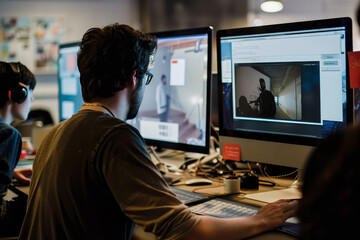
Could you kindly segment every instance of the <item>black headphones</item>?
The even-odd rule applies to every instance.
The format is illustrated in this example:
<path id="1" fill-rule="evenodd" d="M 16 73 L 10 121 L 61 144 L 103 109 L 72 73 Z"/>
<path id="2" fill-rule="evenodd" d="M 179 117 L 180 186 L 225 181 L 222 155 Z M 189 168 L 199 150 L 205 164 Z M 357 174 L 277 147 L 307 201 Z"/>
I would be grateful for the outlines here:
<path id="1" fill-rule="evenodd" d="M 28 90 L 27 86 L 20 81 L 21 79 L 21 74 L 20 70 L 19 65 L 18 63 L 9 63 L 10 66 L 12 71 L 11 78 L 12 81 L 16 81 L 16 83 L 9 89 L 8 96 L 9 100 L 16 103 L 20 104 L 26 100 L 28 94 Z"/>

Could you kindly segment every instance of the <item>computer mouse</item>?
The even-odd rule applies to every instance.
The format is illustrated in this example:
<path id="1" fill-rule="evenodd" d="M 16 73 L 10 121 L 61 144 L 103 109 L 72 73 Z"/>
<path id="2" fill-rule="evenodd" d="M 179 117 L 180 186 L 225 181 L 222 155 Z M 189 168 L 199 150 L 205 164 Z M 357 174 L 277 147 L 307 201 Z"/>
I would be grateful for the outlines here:
<path id="1" fill-rule="evenodd" d="M 213 184 L 212 183 L 212 181 L 208 179 L 204 178 L 193 178 L 195 179 L 190 179 L 185 182 L 186 185 L 191 186 L 207 185 Z"/>

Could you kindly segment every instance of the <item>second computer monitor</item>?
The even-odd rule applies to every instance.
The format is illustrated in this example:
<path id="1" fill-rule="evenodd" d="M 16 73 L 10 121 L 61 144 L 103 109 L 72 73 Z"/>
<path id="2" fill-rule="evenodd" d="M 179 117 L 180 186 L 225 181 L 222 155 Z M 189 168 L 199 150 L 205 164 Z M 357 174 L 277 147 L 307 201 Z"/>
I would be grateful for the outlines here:
<path id="1" fill-rule="evenodd" d="M 161 147 L 192 152 L 209 153 L 210 111 L 211 59 L 212 27 L 203 28 L 151 33 L 158 38 L 158 44 L 153 67 L 149 70 L 154 76 L 151 83 L 145 88 L 144 98 L 138 113 L 137 117 L 129 122 L 136 127 L 149 145 L 155 145 Z"/>

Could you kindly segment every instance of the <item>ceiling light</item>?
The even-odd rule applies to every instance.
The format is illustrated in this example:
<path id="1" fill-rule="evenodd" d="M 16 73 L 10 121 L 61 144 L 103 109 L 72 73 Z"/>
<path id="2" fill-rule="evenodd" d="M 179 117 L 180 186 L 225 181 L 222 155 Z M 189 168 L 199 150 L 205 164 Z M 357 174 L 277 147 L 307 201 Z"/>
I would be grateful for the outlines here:
<path id="1" fill-rule="evenodd" d="M 279 0 L 265 0 L 261 5 L 261 9 L 265 12 L 273 13 L 281 11 L 283 8 L 283 3 Z"/>

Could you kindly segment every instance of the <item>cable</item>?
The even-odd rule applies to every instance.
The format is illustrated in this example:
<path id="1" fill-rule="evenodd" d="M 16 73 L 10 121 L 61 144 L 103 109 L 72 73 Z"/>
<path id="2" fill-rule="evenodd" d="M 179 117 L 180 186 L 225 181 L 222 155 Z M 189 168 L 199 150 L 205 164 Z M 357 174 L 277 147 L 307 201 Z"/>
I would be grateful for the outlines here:
<path id="1" fill-rule="evenodd" d="M 256 164 L 259 168 L 260 171 L 262 175 L 268 178 L 269 182 L 273 183 L 276 186 L 286 187 L 290 187 L 294 184 L 292 184 L 288 186 L 280 184 L 273 180 L 273 178 L 282 178 L 287 177 L 296 173 L 298 173 L 298 170 L 297 168 L 296 170 L 286 174 L 274 176 L 270 176 L 266 171 L 266 167 L 265 166 L 263 171 L 261 164 L 260 163 L 256 163 Z M 297 174 L 294 180 L 295 182 L 298 178 L 298 174 Z"/>

